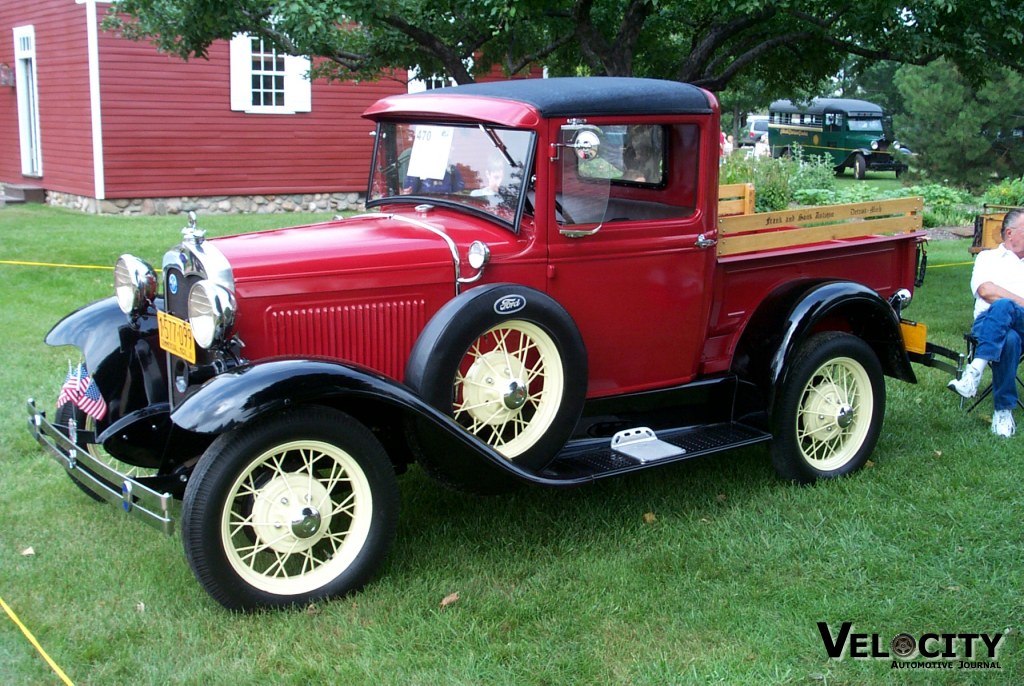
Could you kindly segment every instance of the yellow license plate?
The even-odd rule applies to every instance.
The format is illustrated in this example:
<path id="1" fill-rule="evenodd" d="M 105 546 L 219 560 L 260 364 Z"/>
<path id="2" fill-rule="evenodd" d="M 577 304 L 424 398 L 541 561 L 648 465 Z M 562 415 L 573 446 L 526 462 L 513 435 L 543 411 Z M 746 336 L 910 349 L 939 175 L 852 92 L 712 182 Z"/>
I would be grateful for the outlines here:
<path id="1" fill-rule="evenodd" d="M 162 349 L 183 359 L 192 364 L 196 362 L 196 349 L 191 327 L 189 323 L 162 311 L 158 309 L 157 313 L 159 336 L 159 344 Z"/>

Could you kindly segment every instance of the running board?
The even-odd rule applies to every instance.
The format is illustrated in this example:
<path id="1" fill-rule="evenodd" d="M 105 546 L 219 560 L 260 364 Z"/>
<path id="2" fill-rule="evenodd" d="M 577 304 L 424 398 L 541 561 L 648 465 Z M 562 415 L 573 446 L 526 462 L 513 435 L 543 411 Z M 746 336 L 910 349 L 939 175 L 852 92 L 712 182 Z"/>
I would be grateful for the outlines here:
<path id="1" fill-rule="evenodd" d="M 727 422 L 696 427 L 662 430 L 658 434 L 644 426 L 619 432 L 611 439 L 589 439 L 572 442 L 561 451 L 552 463 L 541 472 L 540 476 L 555 481 L 575 481 L 586 478 L 595 479 L 730 450 L 771 440 L 772 434 L 744 424 Z"/>

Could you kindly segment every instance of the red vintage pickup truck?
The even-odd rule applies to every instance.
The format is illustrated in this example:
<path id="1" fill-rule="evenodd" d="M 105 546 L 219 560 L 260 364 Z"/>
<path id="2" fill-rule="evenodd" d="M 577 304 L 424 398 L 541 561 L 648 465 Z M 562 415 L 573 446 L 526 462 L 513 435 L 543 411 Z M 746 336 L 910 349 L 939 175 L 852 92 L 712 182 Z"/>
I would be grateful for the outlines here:
<path id="1" fill-rule="evenodd" d="M 718 104 L 712 94 L 688 84 L 625 78 L 569 78 L 478 84 L 385 98 L 364 113 L 377 127 L 365 214 L 319 224 L 207 240 L 193 219 L 158 271 L 137 257 L 122 255 L 115 268 L 115 295 L 67 315 L 46 337 L 47 344 L 77 346 L 102 399 L 102 411 L 71 396 L 50 420 L 30 401 L 30 429 L 82 489 L 171 534 L 179 525 L 188 562 L 204 589 L 233 610 L 297 604 L 358 589 L 376 571 L 393 541 L 399 504 L 396 476 L 414 463 L 449 486 L 489 493 L 520 483 L 565 487 L 761 442 L 783 478 L 804 482 L 848 474 L 863 466 L 880 436 L 885 404 L 884 375 L 913 383 L 911 360 L 934 362 L 933 352 L 904 334 L 900 314 L 922 273 L 919 198 L 763 214 L 720 212 Z"/>

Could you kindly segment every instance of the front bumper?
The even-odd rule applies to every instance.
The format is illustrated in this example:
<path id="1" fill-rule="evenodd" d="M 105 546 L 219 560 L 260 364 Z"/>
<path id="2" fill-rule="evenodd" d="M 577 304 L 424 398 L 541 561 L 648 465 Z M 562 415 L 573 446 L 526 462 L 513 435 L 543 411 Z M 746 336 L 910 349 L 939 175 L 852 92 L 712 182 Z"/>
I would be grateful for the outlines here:
<path id="1" fill-rule="evenodd" d="M 29 416 L 28 424 L 30 433 L 67 472 L 84 487 L 107 502 L 117 505 L 128 515 L 160 530 L 169 535 L 174 534 L 180 504 L 169 493 L 156 491 L 133 478 L 123 474 L 79 447 L 60 430 L 48 421 L 44 413 L 38 410 L 33 399 L 29 399 L 27 404 Z M 67 435 L 75 435 L 73 426 Z"/>
<path id="2" fill-rule="evenodd" d="M 867 169 L 873 171 L 891 171 L 902 170 L 906 168 L 905 164 L 894 157 L 891 153 L 885 152 L 875 152 L 866 156 L 866 161 Z"/>

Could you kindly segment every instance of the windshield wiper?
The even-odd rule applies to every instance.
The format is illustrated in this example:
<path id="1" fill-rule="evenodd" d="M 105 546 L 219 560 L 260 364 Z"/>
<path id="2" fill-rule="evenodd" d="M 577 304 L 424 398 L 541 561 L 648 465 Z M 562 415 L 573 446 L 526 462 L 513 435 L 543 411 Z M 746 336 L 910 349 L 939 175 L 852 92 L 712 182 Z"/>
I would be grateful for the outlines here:
<path id="1" fill-rule="evenodd" d="M 505 144 L 493 129 L 480 124 L 479 128 L 488 135 L 494 145 L 502 154 L 512 168 L 518 168 L 519 166 L 510 154 Z"/>

